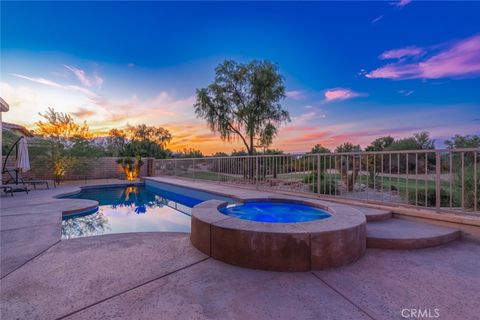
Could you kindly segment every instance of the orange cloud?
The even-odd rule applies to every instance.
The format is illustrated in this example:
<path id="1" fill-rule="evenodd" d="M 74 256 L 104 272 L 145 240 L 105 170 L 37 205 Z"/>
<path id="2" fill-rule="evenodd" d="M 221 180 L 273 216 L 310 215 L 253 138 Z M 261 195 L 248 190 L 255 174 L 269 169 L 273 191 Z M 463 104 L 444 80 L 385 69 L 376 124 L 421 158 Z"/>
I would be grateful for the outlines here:
<path id="1" fill-rule="evenodd" d="M 77 111 L 73 112 L 70 113 L 75 116 L 80 118 L 84 118 L 92 116 L 96 114 L 97 113 L 93 110 L 88 109 L 83 107 L 79 107 Z"/>

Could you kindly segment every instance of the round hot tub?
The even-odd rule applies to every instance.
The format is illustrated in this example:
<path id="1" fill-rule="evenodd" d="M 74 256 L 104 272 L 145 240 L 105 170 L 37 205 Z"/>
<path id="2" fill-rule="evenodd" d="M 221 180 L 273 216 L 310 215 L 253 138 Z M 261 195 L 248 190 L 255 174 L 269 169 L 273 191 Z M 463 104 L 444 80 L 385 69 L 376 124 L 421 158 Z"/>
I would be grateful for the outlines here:
<path id="1" fill-rule="evenodd" d="M 218 260 L 238 266 L 265 270 L 286 271 L 296 271 L 319 270 L 340 266 L 357 260 L 364 254 L 366 247 L 366 219 L 362 213 L 348 206 L 320 201 L 303 201 L 279 199 L 251 199 L 235 205 L 216 200 L 206 201 L 192 208 L 191 233 L 191 242 L 200 251 Z"/>
<path id="2" fill-rule="evenodd" d="M 241 204 L 234 204 L 223 207 L 219 209 L 220 212 L 231 217 L 260 222 L 281 223 L 304 222 L 327 218 L 331 216 L 329 212 L 325 210 L 300 203 L 287 202 L 259 201 L 251 201 Z"/>

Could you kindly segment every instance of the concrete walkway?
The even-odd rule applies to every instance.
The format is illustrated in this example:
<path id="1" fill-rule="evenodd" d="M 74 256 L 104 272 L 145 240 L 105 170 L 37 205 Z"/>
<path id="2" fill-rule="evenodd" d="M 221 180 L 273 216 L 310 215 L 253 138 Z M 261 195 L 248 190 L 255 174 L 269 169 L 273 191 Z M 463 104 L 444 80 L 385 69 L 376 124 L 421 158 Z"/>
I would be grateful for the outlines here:
<path id="1" fill-rule="evenodd" d="M 17 193 L 12 197 L 3 193 L 0 199 L 0 240 L 1 244 L 0 269 L 0 278 L 4 277 L 11 272 L 54 245 L 59 243 L 61 239 L 61 226 L 62 212 L 86 208 L 98 205 L 96 201 L 77 199 L 54 199 L 53 197 L 63 194 L 78 192 L 81 186 L 90 185 L 115 184 L 124 184 L 125 181 L 109 179 L 111 180 L 93 180 L 86 183 L 76 182 L 63 184 L 60 188 L 40 189 L 26 193 Z"/>
<path id="2" fill-rule="evenodd" d="M 460 240 L 436 247 L 416 250 L 395 250 L 367 249 L 366 255 L 355 263 L 341 268 L 318 272 L 282 273 L 243 269 L 219 262 L 205 256 L 191 246 L 188 234 L 174 233 L 138 233 L 109 235 L 60 241 L 61 211 L 92 204 L 81 200 L 54 200 L 53 195 L 76 190 L 79 185 L 73 184 L 50 190 L 33 191 L 28 195 L 16 194 L 13 198 L 1 196 L 1 308 L 0 319 L 284 319 L 402 319 L 402 309 L 438 309 L 441 319 L 479 319 L 480 309 L 480 244 L 472 241 Z M 245 197 L 266 195 L 257 191 L 245 190 Z M 227 193 L 238 188 L 222 186 L 222 190 Z M 104 184 L 102 180 L 92 184 Z"/>

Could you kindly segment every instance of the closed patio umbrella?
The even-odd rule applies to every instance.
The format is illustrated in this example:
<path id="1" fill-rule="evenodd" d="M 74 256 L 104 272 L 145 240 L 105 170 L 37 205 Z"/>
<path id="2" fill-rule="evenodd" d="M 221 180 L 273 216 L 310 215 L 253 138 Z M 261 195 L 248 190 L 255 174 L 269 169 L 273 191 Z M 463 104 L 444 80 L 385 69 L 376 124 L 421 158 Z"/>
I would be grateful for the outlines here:
<path id="1" fill-rule="evenodd" d="M 30 166 L 28 150 L 28 147 L 25 136 L 18 142 L 17 148 L 16 169 L 22 172 L 26 172 L 26 171 L 30 170 Z"/>

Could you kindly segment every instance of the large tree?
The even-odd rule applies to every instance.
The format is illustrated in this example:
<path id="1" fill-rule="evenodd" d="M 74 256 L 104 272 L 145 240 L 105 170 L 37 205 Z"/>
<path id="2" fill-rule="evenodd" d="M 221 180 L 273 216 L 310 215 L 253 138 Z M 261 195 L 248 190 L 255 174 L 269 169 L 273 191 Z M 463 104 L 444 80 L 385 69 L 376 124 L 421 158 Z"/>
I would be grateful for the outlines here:
<path id="1" fill-rule="evenodd" d="M 434 149 L 434 140 L 430 138 L 429 132 L 424 131 L 423 132 L 415 133 L 412 137 L 395 140 L 386 150 L 415 150 Z"/>
<path id="2" fill-rule="evenodd" d="M 128 141 L 127 139 L 127 135 L 125 131 L 120 129 L 111 129 L 106 140 L 107 142 L 107 147 L 108 153 L 112 156 L 116 157 L 120 156 L 125 149 L 125 147 Z"/>
<path id="3" fill-rule="evenodd" d="M 376 139 L 372 141 L 370 145 L 366 147 L 365 151 L 383 151 L 388 149 L 394 142 L 395 141 L 393 137 L 389 136 L 385 136 Z"/>
<path id="4" fill-rule="evenodd" d="M 35 131 L 36 137 L 30 148 L 33 161 L 38 162 L 39 166 L 44 166 L 44 170 L 51 170 L 58 184 L 68 171 L 79 171 L 83 168 L 85 161 L 79 161 L 79 157 L 85 158 L 98 156 L 103 154 L 103 149 L 93 143 L 92 138 L 93 137 L 86 122 L 80 123 L 75 122 L 72 116 L 66 113 L 58 112 L 54 108 L 50 108 L 44 113 L 38 113 L 44 119 L 37 122 Z"/>
<path id="5" fill-rule="evenodd" d="M 313 154 L 330 153 L 330 151 L 329 149 L 325 147 L 320 144 L 315 144 L 317 145 L 314 145 L 309 153 Z"/>
<path id="6" fill-rule="evenodd" d="M 360 145 L 354 145 L 353 143 L 349 142 L 344 142 L 344 143 L 336 147 L 335 152 L 337 153 L 356 152 L 360 152 L 361 150 L 361 149 Z"/>
<path id="7" fill-rule="evenodd" d="M 49 108 L 45 113 L 39 113 L 40 116 L 44 118 L 44 121 L 41 120 L 36 123 L 37 128 L 35 130 L 36 134 L 63 144 L 69 144 L 70 140 L 74 138 L 89 139 L 93 137 L 86 122 L 80 124 L 75 122 L 71 115 L 64 113 L 55 111 L 53 108 Z"/>
<path id="8" fill-rule="evenodd" d="M 172 140 L 172 135 L 167 129 L 160 127 L 148 126 L 144 124 L 142 124 L 135 126 L 129 126 L 126 130 L 112 129 L 109 133 L 107 140 L 108 145 L 107 148 L 112 156 L 119 156 L 132 157 L 137 156 L 146 157 L 165 158 L 169 152 L 166 149 L 167 144 Z"/>
<path id="9" fill-rule="evenodd" d="M 205 119 L 213 132 L 218 132 L 223 140 L 229 141 L 235 139 L 240 139 L 245 146 L 248 154 L 253 155 L 256 147 L 268 148 L 278 131 L 278 127 L 283 123 L 290 121 L 289 112 L 283 109 L 281 103 L 285 97 L 284 77 L 279 73 L 278 66 L 268 61 L 254 61 L 244 64 L 229 60 L 226 60 L 215 69 L 215 81 L 206 88 L 196 89 L 196 102 L 194 106 L 197 117 Z"/>
<path id="10" fill-rule="evenodd" d="M 172 141 L 172 136 L 170 132 L 165 128 L 161 127 L 148 126 L 144 124 L 142 124 L 132 127 L 128 127 L 128 132 L 130 136 L 131 140 L 143 142 L 148 142 L 146 141 L 152 142 L 158 145 L 163 149 L 165 149 L 167 144 Z"/>

